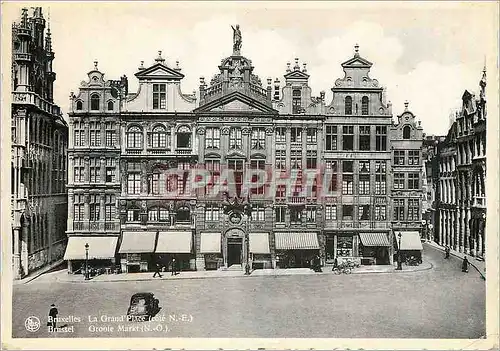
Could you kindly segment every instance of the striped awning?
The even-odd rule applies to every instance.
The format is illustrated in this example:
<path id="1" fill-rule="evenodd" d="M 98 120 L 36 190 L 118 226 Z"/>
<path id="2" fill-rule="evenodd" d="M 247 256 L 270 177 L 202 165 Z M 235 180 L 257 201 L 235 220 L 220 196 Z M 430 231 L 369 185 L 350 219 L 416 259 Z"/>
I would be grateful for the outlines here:
<path id="1" fill-rule="evenodd" d="M 201 233 L 200 253 L 220 253 L 221 251 L 221 233 Z"/>
<path id="2" fill-rule="evenodd" d="M 115 257 L 115 254 L 118 240 L 118 236 L 71 236 L 69 238 L 64 257 L 64 260 L 82 260 L 86 259 L 86 250 L 85 245 L 88 244 L 88 259 L 110 259 Z"/>
<path id="3" fill-rule="evenodd" d="M 413 231 L 403 231 L 399 232 L 395 232 L 395 237 L 398 247 L 399 245 L 399 233 L 401 233 L 401 250 L 423 250 L 423 247 L 420 239 L 420 235 L 419 232 Z"/>
<path id="4" fill-rule="evenodd" d="M 294 232 L 279 232 L 275 234 L 275 244 L 277 250 L 283 250 L 306 249 L 319 249 L 319 245 L 317 236 L 317 232 L 302 232 L 298 233 Z"/>
<path id="5" fill-rule="evenodd" d="M 377 247 L 386 246 L 390 247 L 391 246 L 388 239 L 386 234 L 384 233 L 360 233 L 359 236 L 361 240 L 361 243 L 365 246 L 375 246 Z"/>
<path id="6" fill-rule="evenodd" d="M 120 254 L 139 253 L 153 253 L 155 248 L 156 236 L 156 232 L 152 231 L 138 231 L 134 232 L 123 232 L 122 236 L 122 240 L 119 251 Z"/>
<path id="7" fill-rule="evenodd" d="M 249 250 L 251 253 L 260 254 L 268 254 L 270 253 L 269 242 L 269 234 L 267 233 L 250 233 L 249 236 Z"/>
<path id="8" fill-rule="evenodd" d="M 158 241 L 155 253 L 191 253 L 192 243 L 192 231 L 171 231 L 169 232 L 160 232 L 158 236 Z"/>

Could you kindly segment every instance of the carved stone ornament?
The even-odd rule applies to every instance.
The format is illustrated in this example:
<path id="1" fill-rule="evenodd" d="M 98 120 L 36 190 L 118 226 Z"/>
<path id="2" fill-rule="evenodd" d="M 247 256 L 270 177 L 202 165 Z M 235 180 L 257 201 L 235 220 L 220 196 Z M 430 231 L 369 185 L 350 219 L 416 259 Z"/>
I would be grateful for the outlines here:
<path id="1" fill-rule="evenodd" d="M 272 127 L 267 127 L 265 130 L 266 134 L 268 135 L 272 135 L 274 131 L 274 128 Z"/>
<path id="2" fill-rule="evenodd" d="M 242 129 L 242 133 L 243 135 L 247 135 L 250 134 L 250 128 L 248 127 L 243 127 Z"/>
<path id="3" fill-rule="evenodd" d="M 203 127 L 199 127 L 197 130 L 197 134 L 200 135 L 205 135 L 206 129 Z"/>
<path id="4" fill-rule="evenodd" d="M 228 135 L 230 130 L 230 128 L 228 127 L 222 127 L 221 131 L 222 135 Z"/>

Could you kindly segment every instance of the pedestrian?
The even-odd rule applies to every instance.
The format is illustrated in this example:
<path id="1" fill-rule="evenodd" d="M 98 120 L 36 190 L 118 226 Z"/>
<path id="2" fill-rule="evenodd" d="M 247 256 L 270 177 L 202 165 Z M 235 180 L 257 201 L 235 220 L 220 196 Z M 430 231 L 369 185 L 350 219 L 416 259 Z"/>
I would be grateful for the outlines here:
<path id="1" fill-rule="evenodd" d="M 161 268 L 161 266 L 158 261 L 157 263 L 156 261 L 155 265 L 155 269 L 153 277 L 154 278 L 155 278 L 157 274 L 161 279 L 162 277 L 162 276 L 160 272 Z"/>
<path id="2" fill-rule="evenodd" d="M 465 255 L 462 263 L 462 272 L 468 273 L 469 266 L 469 262 L 466 256 Z"/>
<path id="3" fill-rule="evenodd" d="M 450 248 L 451 247 L 447 246 L 445 248 L 445 259 L 449 259 L 450 255 Z"/>
<path id="4" fill-rule="evenodd" d="M 332 271 L 336 268 L 338 267 L 338 260 L 336 256 L 334 260 L 334 264 L 332 270 Z"/>
<path id="5" fill-rule="evenodd" d="M 174 256 L 172 259 L 172 274 L 171 274 L 172 276 L 177 274 L 176 271 L 176 260 Z"/>
<path id="6" fill-rule="evenodd" d="M 50 331 L 54 331 L 56 327 L 56 319 L 58 314 L 58 310 L 55 306 L 55 304 L 51 304 L 48 316 L 48 321 L 47 326 L 51 327 L 53 329 Z"/>

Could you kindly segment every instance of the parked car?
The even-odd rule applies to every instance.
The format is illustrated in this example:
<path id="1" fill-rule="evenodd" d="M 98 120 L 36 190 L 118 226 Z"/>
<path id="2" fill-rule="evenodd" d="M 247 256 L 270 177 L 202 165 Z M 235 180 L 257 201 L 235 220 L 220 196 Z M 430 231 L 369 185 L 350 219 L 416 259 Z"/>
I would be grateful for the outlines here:
<path id="1" fill-rule="evenodd" d="M 129 320 L 134 321 L 143 321 L 148 320 L 156 314 L 159 310 L 159 300 L 155 298 L 153 293 L 147 292 L 143 292 L 141 293 L 137 293 L 131 296 L 130 305 L 127 311 L 127 316 Z"/>

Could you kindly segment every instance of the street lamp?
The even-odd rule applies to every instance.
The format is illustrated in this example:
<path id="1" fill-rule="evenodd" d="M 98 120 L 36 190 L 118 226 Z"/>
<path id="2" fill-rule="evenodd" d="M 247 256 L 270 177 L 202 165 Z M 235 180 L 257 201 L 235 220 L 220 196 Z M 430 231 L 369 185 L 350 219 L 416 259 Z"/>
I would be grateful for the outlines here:
<path id="1" fill-rule="evenodd" d="M 398 252 L 397 265 L 398 263 L 396 270 L 402 270 L 401 255 L 401 239 L 402 235 L 401 232 L 399 232 L 398 237 L 399 239 Z"/>
<path id="2" fill-rule="evenodd" d="M 88 262 L 89 245 L 87 242 L 85 245 L 86 256 L 85 265 L 85 280 L 89 280 Z"/>
<path id="3" fill-rule="evenodd" d="M 251 217 L 251 213 L 252 209 L 250 203 L 247 203 L 244 209 L 245 213 L 247 217 L 246 228 L 246 236 L 245 234 L 246 240 L 246 258 L 245 271 L 245 275 L 250 275 L 250 271 L 249 256 L 250 255 L 249 248 L 249 224 Z"/>

